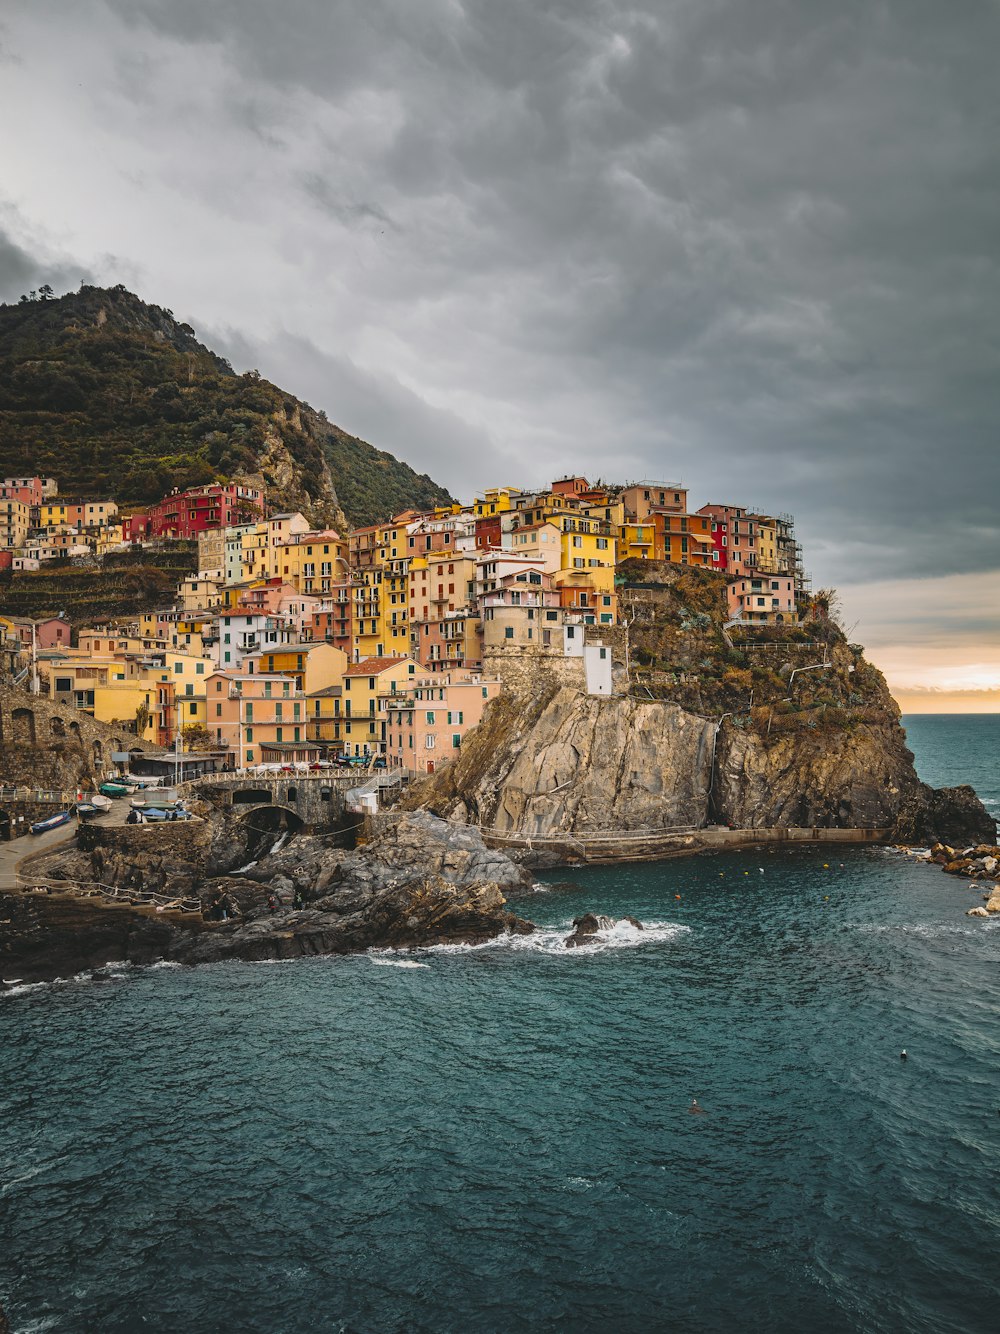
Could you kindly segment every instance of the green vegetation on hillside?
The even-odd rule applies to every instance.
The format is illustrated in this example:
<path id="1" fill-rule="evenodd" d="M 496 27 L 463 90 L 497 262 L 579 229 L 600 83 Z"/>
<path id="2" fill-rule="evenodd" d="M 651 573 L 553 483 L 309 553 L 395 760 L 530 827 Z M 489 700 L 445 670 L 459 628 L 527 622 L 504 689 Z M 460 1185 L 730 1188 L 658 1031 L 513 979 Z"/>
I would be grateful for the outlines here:
<path id="1" fill-rule="evenodd" d="M 398 460 L 328 423 L 323 416 L 252 371 L 237 376 L 227 362 L 199 343 L 191 327 L 177 322 L 170 311 L 143 302 L 124 288 L 85 287 L 58 299 L 27 300 L 0 308 L 0 450 L 5 472 L 56 476 L 65 497 L 110 497 L 127 506 L 150 504 L 171 489 L 263 473 L 279 504 L 300 505 L 319 521 L 334 521 L 339 506 L 352 524 L 375 522 L 407 507 L 424 507 L 450 500 L 448 493 Z M 294 478 L 277 480 L 272 470 L 285 450 L 294 462 Z"/>
<path id="2" fill-rule="evenodd" d="M 864 660 L 860 646 L 849 646 L 834 619 L 819 613 L 801 623 L 749 624 L 727 630 L 726 575 L 713 570 L 649 561 L 629 560 L 617 566 L 622 623 L 627 626 L 632 692 L 637 697 L 669 700 L 706 717 L 729 715 L 736 726 L 751 726 L 771 736 L 805 727 L 844 728 L 863 722 L 893 720 L 899 715 L 878 670 Z M 829 593 L 816 597 L 817 605 L 828 605 Z"/>

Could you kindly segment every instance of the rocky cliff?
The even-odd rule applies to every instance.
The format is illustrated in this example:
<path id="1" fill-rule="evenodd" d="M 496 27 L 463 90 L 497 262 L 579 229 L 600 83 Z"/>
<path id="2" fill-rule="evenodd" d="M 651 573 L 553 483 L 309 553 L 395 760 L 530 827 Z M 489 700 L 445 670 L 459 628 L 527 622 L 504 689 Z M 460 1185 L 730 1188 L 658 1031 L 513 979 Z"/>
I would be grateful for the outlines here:
<path id="1" fill-rule="evenodd" d="M 725 630 L 724 580 L 712 572 L 647 563 L 622 569 L 629 581 L 621 588 L 623 630 L 589 632 L 613 648 L 615 693 L 607 697 L 587 694 L 581 661 L 544 653 L 498 654 L 485 669 L 503 675 L 507 691 L 489 707 L 479 728 L 467 738 L 458 758 L 418 785 L 406 800 L 448 818 L 523 837 L 665 831 L 681 826 L 891 828 L 905 808 L 908 837 L 935 837 L 956 813 L 947 793 L 932 798 L 916 774 L 896 707 L 881 675 L 830 621 L 819 617 L 807 625 Z M 964 834 L 991 839 L 993 823 L 979 803 L 959 799 Z"/>
<path id="2" fill-rule="evenodd" d="M 213 817 L 192 826 L 85 827 L 77 847 L 32 861 L 31 873 L 47 890 L 0 895 L 0 977 L 31 982 L 69 976 L 117 960 L 139 963 L 167 960 L 190 964 L 228 959 L 262 960 L 441 944 L 481 943 L 501 934 L 531 932 L 533 926 L 506 910 L 506 893 L 523 887 L 529 877 L 502 854 L 485 847 L 478 831 L 455 827 L 424 813 L 378 817 L 369 843 L 355 851 L 336 847 L 329 838 L 300 837 L 280 853 L 262 856 L 252 869 L 235 865 L 243 851 L 235 845 L 228 862 L 220 861 L 220 820 Z M 81 897 L 78 889 L 95 883 L 120 891 L 115 902 L 107 894 Z M 226 920 L 214 920 L 213 905 L 225 904 Z"/>

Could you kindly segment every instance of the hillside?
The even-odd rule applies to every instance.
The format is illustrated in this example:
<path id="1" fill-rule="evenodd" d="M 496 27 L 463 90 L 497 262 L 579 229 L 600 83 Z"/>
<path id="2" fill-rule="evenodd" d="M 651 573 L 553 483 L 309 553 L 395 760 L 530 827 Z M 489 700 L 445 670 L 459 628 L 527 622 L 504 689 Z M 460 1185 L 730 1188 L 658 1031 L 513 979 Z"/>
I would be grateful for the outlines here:
<path id="1" fill-rule="evenodd" d="M 327 421 L 325 416 L 253 372 L 237 375 L 228 363 L 198 341 L 191 326 L 177 322 L 170 311 L 145 303 L 124 288 L 85 287 L 59 298 L 0 305 L 0 450 L 5 474 L 55 475 L 65 497 L 109 497 L 134 508 L 152 502 L 171 489 L 239 477 L 264 483 L 275 506 L 302 509 L 313 522 L 364 524 L 386 518 L 407 507 L 424 507 L 450 500 L 448 493 L 426 476 Z"/>

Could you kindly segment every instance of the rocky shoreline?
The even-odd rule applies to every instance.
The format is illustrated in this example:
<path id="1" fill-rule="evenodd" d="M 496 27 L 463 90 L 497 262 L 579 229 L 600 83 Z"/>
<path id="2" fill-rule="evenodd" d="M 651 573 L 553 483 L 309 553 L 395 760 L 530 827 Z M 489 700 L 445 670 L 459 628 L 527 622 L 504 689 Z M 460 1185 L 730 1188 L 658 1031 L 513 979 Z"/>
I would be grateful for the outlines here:
<path id="1" fill-rule="evenodd" d="M 29 983 L 64 978 L 114 962 L 192 964 L 234 959 L 261 961 L 443 944 L 481 944 L 502 935 L 532 933 L 534 924 L 509 911 L 506 896 L 528 888 L 538 856 L 488 847 L 477 826 L 442 819 L 426 810 L 384 812 L 370 819 L 367 843 L 352 850 L 339 846 L 335 835 L 266 836 L 205 805 L 202 820 L 181 826 L 82 827 L 73 846 L 30 859 L 36 888 L 0 895 L 0 981 Z M 1000 911 L 1000 857 L 995 825 L 969 787 L 936 791 L 921 787 L 901 811 L 891 842 L 935 841 L 930 856 L 952 874 L 991 879 L 997 885 L 984 907 L 969 910 L 978 917 Z M 600 919 L 586 916 L 566 944 L 578 944 Z M 949 829 L 971 837 L 961 854 L 941 837 Z M 679 855 L 704 850 L 696 840 Z"/>
<path id="2" fill-rule="evenodd" d="M 984 907 L 977 905 L 967 910 L 966 915 L 984 918 L 1000 913 L 1000 847 L 995 843 L 986 843 L 959 850 L 944 843 L 935 843 L 927 854 L 927 860 L 940 866 L 945 873 L 966 878 L 973 882 L 970 888 L 986 890 L 982 895 Z"/>
<path id="3" fill-rule="evenodd" d="M 506 893 L 529 885 L 530 873 L 484 845 L 478 831 L 453 826 L 424 813 L 378 817 L 371 841 L 354 851 L 331 846 L 329 839 L 305 837 L 237 872 L 224 862 L 246 854 L 237 842 L 228 859 L 220 858 L 217 841 L 226 831 L 205 824 L 200 846 L 193 830 L 183 858 L 171 849 L 176 830 L 88 830 L 83 847 L 57 851 L 35 862 L 32 874 L 44 887 L 0 896 L 0 976 L 6 981 L 48 981 L 119 961 L 141 964 L 163 961 L 191 964 L 232 959 L 261 961 L 437 944 L 478 944 L 503 934 L 531 932 L 534 925 L 506 910 Z M 193 895 L 201 902 L 202 913 L 186 914 L 181 907 Z"/>

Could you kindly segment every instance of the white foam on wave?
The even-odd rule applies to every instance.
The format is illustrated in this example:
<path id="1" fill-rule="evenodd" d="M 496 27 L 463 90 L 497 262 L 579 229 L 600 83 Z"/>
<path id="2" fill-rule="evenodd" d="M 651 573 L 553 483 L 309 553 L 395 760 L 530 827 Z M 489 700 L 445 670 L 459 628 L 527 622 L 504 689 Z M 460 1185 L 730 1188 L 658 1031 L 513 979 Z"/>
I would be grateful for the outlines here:
<path id="1" fill-rule="evenodd" d="M 370 952 L 368 956 L 370 962 L 375 965 L 382 966 L 387 966 L 408 969 L 425 969 L 430 968 L 430 964 L 404 959 L 398 959 L 378 957 Z"/>
<path id="2" fill-rule="evenodd" d="M 21 982 L 7 983 L 0 988 L 0 998 L 14 997 L 28 994 L 53 987 L 57 983 L 53 982 L 41 981 L 43 982 L 25 983 Z"/>
<path id="3" fill-rule="evenodd" d="M 672 941 L 691 932 L 691 928 L 685 925 L 668 922 L 645 922 L 641 930 L 624 921 L 620 921 L 613 927 L 588 938 L 585 944 L 567 948 L 565 939 L 573 933 L 572 920 L 563 925 L 538 929 L 527 935 L 502 935 L 478 944 L 440 944 L 421 948 L 420 953 L 462 953 L 500 948 L 520 952 L 555 954 L 566 957 L 591 955 L 615 949 L 634 948 Z"/>

